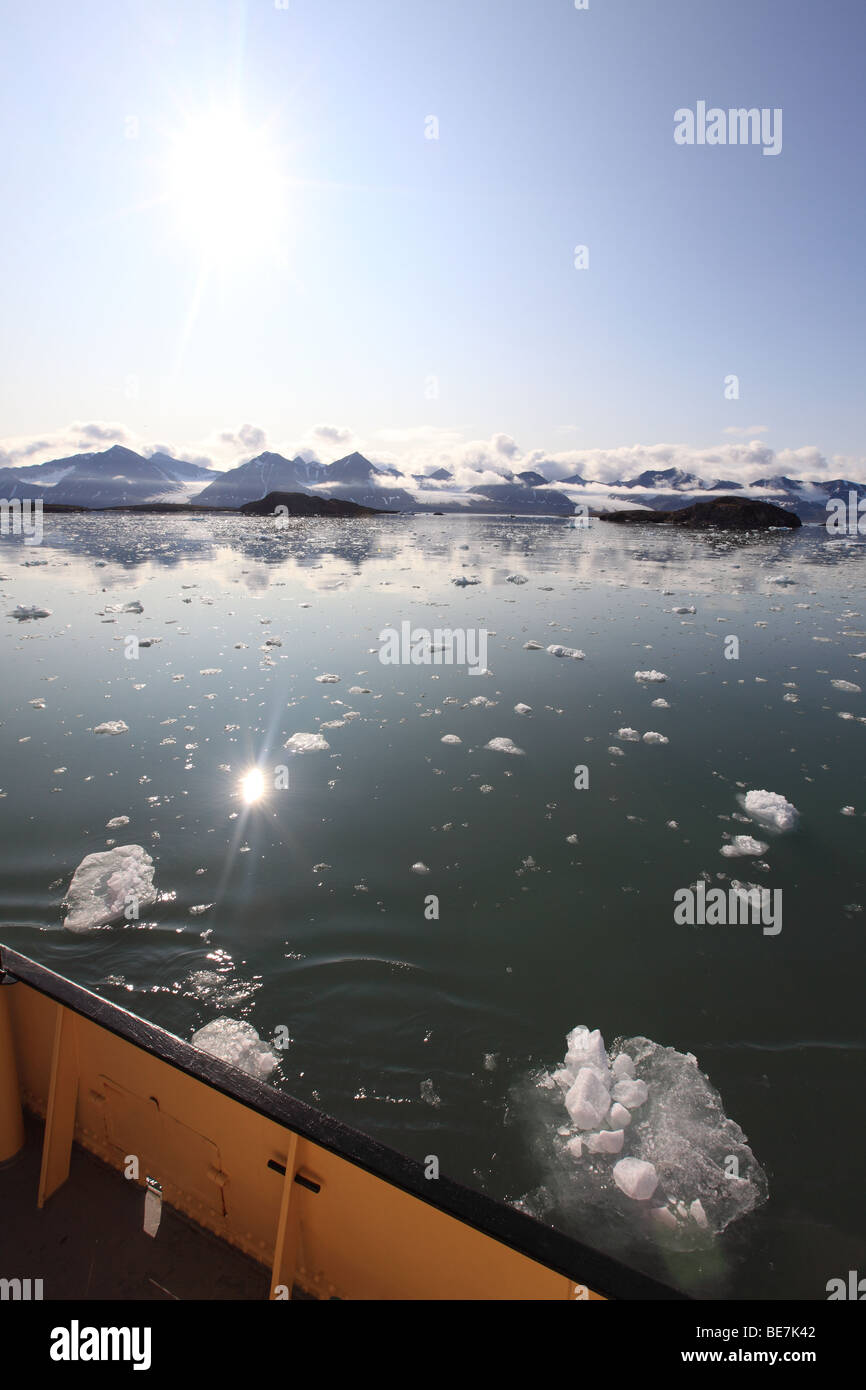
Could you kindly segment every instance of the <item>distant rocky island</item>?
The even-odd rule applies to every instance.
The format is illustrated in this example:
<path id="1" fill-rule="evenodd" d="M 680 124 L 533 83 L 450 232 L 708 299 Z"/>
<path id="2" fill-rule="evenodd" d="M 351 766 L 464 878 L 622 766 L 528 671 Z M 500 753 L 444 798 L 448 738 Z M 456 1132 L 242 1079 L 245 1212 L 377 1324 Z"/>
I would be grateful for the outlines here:
<path id="1" fill-rule="evenodd" d="M 721 496 L 672 511 L 633 509 L 597 513 L 599 519 L 624 525 L 663 524 L 696 529 L 718 529 L 743 531 L 760 530 L 781 527 L 796 529 L 802 525 L 799 516 L 787 509 L 762 500 L 745 497 Z"/>
<path id="2" fill-rule="evenodd" d="M 261 499 L 248 502 L 236 509 L 243 515 L 253 516 L 284 515 L 295 517 L 306 517 L 310 516 L 343 518 L 389 514 L 385 509 L 369 507 L 338 498 L 308 495 L 303 493 L 272 491 Z"/>

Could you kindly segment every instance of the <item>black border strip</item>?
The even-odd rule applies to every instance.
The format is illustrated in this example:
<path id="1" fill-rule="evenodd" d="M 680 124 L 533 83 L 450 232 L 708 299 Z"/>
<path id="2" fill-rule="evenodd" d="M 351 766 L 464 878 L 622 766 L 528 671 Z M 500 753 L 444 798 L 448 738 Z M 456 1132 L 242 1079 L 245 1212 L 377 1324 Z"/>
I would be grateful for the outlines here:
<path id="1" fill-rule="evenodd" d="M 188 1075 L 405 1192 L 433 1206 L 529 1258 L 610 1299 L 655 1300 L 684 1300 L 688 1296 L 506 1205 L 443 1176 L 434 1183 L 424 1178 L 421 1164 L 299 1100 L 273 1088 L 91 992 L 0 943 L 0 984 L 3 972 Z"/>

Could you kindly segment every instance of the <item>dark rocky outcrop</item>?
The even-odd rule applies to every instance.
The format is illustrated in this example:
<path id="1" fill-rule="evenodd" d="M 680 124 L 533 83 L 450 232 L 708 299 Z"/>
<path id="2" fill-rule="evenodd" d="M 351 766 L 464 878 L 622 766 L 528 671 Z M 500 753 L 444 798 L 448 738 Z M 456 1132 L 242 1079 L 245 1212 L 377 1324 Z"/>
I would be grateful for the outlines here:
<path id="1" fill-rule="evenodd" d="M 285 507 L 287 511 L 279 514 L 294 517 L 306 517 L 310 516 L 344 518 L 390 514 L 381 509 L 369 508 L 346 500 L 298 493 L 275 491 L 260 499 L 246 503 L 238 509 L 242 515 L 255 516 L 275 515 L 277 507 Z"/>
<path id="2" fill-rule="evenodd" d="M 794 529 L 801 526 L 800 518 L 791 511 L 771 503 L 746 497 L 721 496 L 672 511 L 625 510 L 599 513 L 600 519 L 625 525 L 646 524 L 662 524 L 699 529 L 717 529 L 745 531 L 783 527 Z"/>

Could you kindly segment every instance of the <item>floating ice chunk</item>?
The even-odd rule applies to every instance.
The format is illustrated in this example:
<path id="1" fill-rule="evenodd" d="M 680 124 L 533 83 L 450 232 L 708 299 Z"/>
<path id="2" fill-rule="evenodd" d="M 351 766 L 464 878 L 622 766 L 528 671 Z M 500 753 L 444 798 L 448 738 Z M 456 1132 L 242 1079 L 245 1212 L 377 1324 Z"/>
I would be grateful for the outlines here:
<path id="1" fill-rule="evenodd" d="M 782 575 L 770 577 L 768 581 L 770 583 L 782 585 L 791 585 L 797 583 L 791 576 Z"/>
<path id="2" fill-rule="evenodd" d="M 419 861 L 410 866 L 410 871 L 419 875 L 425 875 L 430 873 L 429 867 L 421 861 Z"/>
<path id="3" fill-rule="evenodd" d="M 19 605 L 8 615 L 20 621 L 36 619 L 51 616 L 51 610 L 40 608 L 36 606 Z"/>
<path id="4" fill-rule="evenodd" d="M 111 829 L 116 829 L 129 824 L 130 817 L 123 815 L 110 819 L 106 824 L 106 828 Z"/>
<path id="5" fill-rule="evenodd" d="M 610 1112 L 610 1123 L 614 1129 L 622 1130 L 631 1124 L 631 1115 L 628 1109 L 618 1102 L 615 1102 L 612 1106 Z"/>
<path id="6" fill-rule="evenodd" d="M 531 640 L 523 644 L 523 650 L 543 650 L 543 645 L 535 640 Z"/>
<path id="7" fill-rule="evenodd" d="M 590 1031 L 587 1027 L 580 1025 L 570 1031 L 567 1036 L 567 1049 L 565 1065 L 574 1078 L 583 1067 L 592 1067 L 605 1072 L 609 1064 L 603 1038 L 599 1030 Z"/>
<path id="8" fill-rule="evenodd" d="M 635 1066 L 631 1057 L 626 1053 L 620 1053 L 614 1060 L 612 1064 L 612 1068 L 614 1075 L 618 1078 L 633 1078 L 635 1073 Z"/>
<path id="9" fill-rule="evenodd" d="M 127 907 L 134 904 L 137 910 L 155 901 L 157 895 L 153 884 L 154 864 L 150 856 L 140 845 L 127 845 L 87 855 L 75 870 L 66 896 L 67 912 L 63 925 L 67 930 L 84 931 L 104 926 L 124 916 Z"/>
<path id="10" fill-rule="evenodd" d="M 660 697 L 651 702 L 654 708 L 666 709 L 670 708 L 669 702 L 667 702 L 664 698 Z"/>
<path id="11" fill-rule="evenodd" d="M 617 732 L 617 737 L 624 741 L 635 742 L 640 741 L 640 735 L 637 730 L 629 727 L 622 727 Z"/>
<path id="12" fill-rule="evenodd" d="M 461 744 L 462 740 L 459 736 L 451 734 L 447 734 L 442 736 L 440 741 L 445 744 L 454 745 Z"/>
<path id="13" fill-rule="evenodd" d="M 799 811 L 781 795 L 776 793 L 759 789 L 748 791 L 743 799 L 744 810 L 756 819 L 780 831 L 787 831 L 795 828 L 799 820 Z"/>
<path id="14" fill-rule="evenodd" d="M 485 746 L 486 749 L 512 755 L 524 755 L 525 751 L 515 745 L 511 739 L 507 737 L 498 737 L 490 740 Z"/>
<path id="15" fill-rule="evenodd" d="M 35 709 L 42 710 L 46 709 L 46 700 L 43 698 L 36 698 L 29 701 L 29 705 Z"/>
<path id="16" fill-rule="evenodd" d="M 555 657 L 564 658 L 569 658 L 575 660 L 581 660 L 585 658 L 585 653 L 577 649 L 574 649 L 557 644 L 554 644 L 547 647 L 547 652 Z"/>
<path id="17" fill-rule="evenodd" d="M 625 1077 L 617 1081 L 612 1093 L 613 1099 L 626 1107 L 631 1111 L 645 1104 L 648 1098 L 648 1089 L 645 1083 L 639 1079 Z"/>
<path id="18" fill-rule="evenodd" d="M 340 679 L 339 675 L 331 673 L 325 673 L 314 678 L 319 683 L 338 683 Z"/>
<path id="19" fill-rule="evenodd" d="M 506 582 L 519 585 L 527 584 L 527 580 L 525 577 L 517 574 L 507 576 Z"/>
<path id="20" fill-rule="evenodd" d="M 129 726 L 122 720 L 108 721 L 95 727 L 93 731 L 95 734 L 118 735 L 129 732 Z"/>
<path id="21" fill-rule="evenodd" d="M 256 1030 L 248 1023 L 228 1018 L 217 1018 L 194 1033 L 191 1040 L 192 1045 L 234 1066 L 261 1081 L 266 1080 L 278 1065 L 278 1058 L 270 1048 L 262 1042 Z"/>
<path id="22" fill-rule="evenodd" d="M 573 1122 L 581 1129 L 595 1129 L 601 1124 L 607 1114 L 610 1103 L 610 1096 L 594 1068 L 587 1066 L 579 1069 L 575 1082 L 566 1095 L 565 1104 Z"/>
<path id="23" fill-rule="evenodd" d="M 452 579 L 452 584 L 459 587 L 465 587 L 471 585 L 478 585 L 481 581 L 476 578 L 470 578 L 462 576 Z"/>
<path id="24" fill-rule="evenodd" d="M 190 915 L 197 916 L 202 915 L 215 905 L 212 903 L 204 903 L 191 906 L 189 910 Z"/>
<path id="25" fill-rule="evenodd" d="M 668 679 L 667 675 L 655 670 L 649 670 L 645 671 L 635 671 L 634 676 L 635 680 L 642 683 L 659 683 L 664 682 Z"/>
<path id="26" fill-rule="evenodd" d="M 131 613 L 140 614 L 144 611 L 141 602 L 137 600 L 134 600 L 124 604 L 121 610 L 124 613 Z"/>
<path id="27" fill-rule="evenodd" d="M 735 836 L 731 842 L 722 846 L 720 852 L 724 857 L 755 856 L 763 855 L 768 849 L 767 843 L 759 841 L 750 836 L 744 835 Z"/>
<path id="28" fill-rule="evenodd" d="M 581 1138 L 576 1136 L 566 1142 L 565 1147 L 566 1151 L 572 1155 L 576 1159 L 582 1158 L 583 1144 Z"/>
<path id="29" fill-rule="evenodd" d="M 624 1130 L 619 1128 L 614 1130 L 604 1130 L 589 1135 L 586 1141 L 587 1149 L 593 1153 L 606 1153 L 611 1154 L 621 1152 L 624 1140 Z"/>
<path id="30" fill-rule="evenodd" d="M 287 749 L 300 754 L 313 751 L 327 751 L 330 747 L 327 741 L 318 734 L 298 732 L 290 737 L 283 746 Z"/>
<path id="31" fill-rule="evenodd" d="M 532 713 L 532 707 L 523 703 L 519 703 L 514 706 L 514 712 L 520 715 L 527 715 Z"/>
<path id="32" fill-rule="evenodd" d="M 862 688 L 858 685 L 849 681 L 841 679 L 833 679 L 831 682 L 832 686 L 843 691 L 853 693 L 862 693 Z"/>
<path id="33" fill-rule="evenodd" d="M 624 1194 L 633 1200 L 644 1201 L 652 1197 L 658 1185 L 658 1175 L 653 1164 L 636 1158 L 627 1157 L 616 1163 L 613 1168 L 613 1180 Z"/>
<path id="34" fill-rule="evenodd" d="M 669 739 L 665 736 L 655 731 L 646 731 L 643 736 L 643 742 L 650 744 L 665 744 L 669 743 Z"/>
<path id="35" fill-rule="evenodd" d="M 848 816 L 854 816 L 856 813 L 855 807 L 849 805 L 841 808 L 841 814 Z"/>
<path id="36" fill-rule="evenodd" d="M 689 1214 L 699 1227 L 706 1229 L 708 1225 L 707 1217 L 700 1199 L 694 1199 L 689 1206 Z"/>
<path id="37" fill-rule="evenodd" d="M 696 614 L 696 606 L 692 605 L 690 606 L 682 606 L 674 607 L 671 611 L 675 614 Z"/>
<path id="38" fill-rule="evenodd" d="M 353 686 L 349 688 L 348 693 L 355 695 L 364 694 L 371 694 L 371 690 L 368 688 L 357 686 Z"/>

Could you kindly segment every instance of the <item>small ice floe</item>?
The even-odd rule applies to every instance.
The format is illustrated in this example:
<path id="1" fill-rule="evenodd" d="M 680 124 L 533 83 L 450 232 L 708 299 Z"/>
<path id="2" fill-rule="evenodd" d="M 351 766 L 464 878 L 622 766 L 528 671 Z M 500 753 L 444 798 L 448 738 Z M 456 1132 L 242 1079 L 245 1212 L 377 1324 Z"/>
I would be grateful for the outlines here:
<path id="1" fill-rule="evenodd" d="M 85 931 L 107 925 L 123 917 L 128 906 L 134 904 L 137 911 L 155 901 L 157 896 L 154 886 L 154 865 L 151 857 L 140 845 L 127 845 L 87 855 L 75 870 L 66 896 L 67 914 L 62 925 L 70 931 Z"/>
<path id="2" fill-rule="evenodd" d="M 528 582 L 525 576 L 517 574 L 507 576 L 506 581 L 513 584 L 520 585 L 526 584 Z"/>
<path id="3" fill-rule="evenodd" d="M 287 749 L 300 754 L 315 751 L 328 751 L 330 747 L 327 741 L 318 734 L 302 732 L 297 732 L 290 737 L 283 746 Z"/>
<path id="4" fill-rule="evenodd" d="M 410 866 L 410 872 L 420 875 L 425 875 L 430 873 L 429 867 L 421 861 L 419 861 Z"/>
<path id="5" fill-rule="evenodd" d="M 460 737 L 452 734 L 447 734 L 442 736 L 440 741 L 445 744 L 456 745 L 463 743 Z"/>
<path id="6" fill-rule="evenodd" d="M 680 1249 L 705 1248 L 708 1239 L 767 1199 L 767 1181 L 738 1126 L 725 1115 L 719 1095 L 699 1069 L 695 1056 L 661 1046 L 644 1037 L 616 1040 L 609 1052 L 599 1031 L 580 1026 L 568 1033 L 565 1061 L 552 1071 L 535 1072 L 512 1097 L 525 1108 L 541 1142 L 536 1144 L 544 1163 L 541 1185 L 521 1201 L 522 1209 L 557 1226 L 566 1217 L 572 1227 L 597 1232 L 631 1213 L 632 1235 L 656 1244 L 662 1235 Z M 736 1160 L 737 1179 L 725 1181 L 731 1156 Z"/>
<path id="7" fill-rule="evenodd" d="M 523 649 L 531 651 L 542 650 L 544 649 L 542 644 L 534 640 L 530 640 L 523 644 Z"/>
<path id="8" fill-rule="evenodd" d="M 622 727 L 617 732 L 617 737 L 624 741 L 632 742 L 636 742 L 640 741 L 640 735 L 637 730 L 629 727 Z"/>
<path id="9" fill-rule="evenodd" d="M 451 580 L 452 584 L 459 587 L 464 587 L 472 585 L 478 585 L 481 581 L 476 578 L 472 578 L 461 576 Z"/>
<path id="10" fill-rule="evenodd" d="M 499 702 L 490 700 L 482 694 L 474 697 L 467 702 L 468 706 L 474 707 L 493 708 Z"/>
<path id="11" fill-rule="evenodd" d="M 371 690 L 368 688 L 357 686 L 353 686 L 349 688 L 348 693 L 355 695 L 366 695 L 371 694 Z"/>
<path id="12" fill-rule="evenodd" d="M 640 683 L 660 683 L 664 682 L 668 679 L 667 675 L 655 670 L 648 670 L 644 671 L 636 671 L 633 678 Z"/>
<path id="13" fill-rule="evenodd" d="M 642 737 L 644 742 L 648 744 L 665 744 L 669 743 L 669 739 L 660 733 L 655 731 L 646 731 Z"/>
<path id="14" fill-rule="evenodd" d="M 228 1018 L 217 1018 L 194 1033 L 191 1039 L 192 1046 L 234 1066 L 260 1081 L 266 1080 L 278 1065 L 278 1057 L 260 1038 L 255 1029 L 248 1023 Z"/>
<path id="15" fill-rule="evenodd" d="M 651 702 L 653 708 L 666 709 L 670 708 L 669 702 L 666 701 L 663 697 L 659 697 Z"/>
<path id="16" fill-rule="evenodd" d="M 580 650 L 571 648 L 557 644 L 554 644 L 547 647 L 548 654 L 560 658 L 569 658 L 575 660 L 583 660 L 586 654 Z"/>
<path id="17" fill-rule="evenodd" d="M 832 679 L 831 683 L 833 687 L 842 691 L 852 693 L 862 693 L 862 689 L 859 685 L 843 679 Z"/>
<path id="18" fill-rule="evenodd" d="M 15 609 L 10 612 L 9 616 L 21 621 L 25 621 L 35 619 L 51 616 L 51 610 L 49 610 L 35 606 L 27 606 L 19 604 Z"/>
<path id="19" fill-rule="evenodd" d="M 510 738 L 506 737 L 498 737 L 490 740 L 485 746 L 486 749 L 512 755 L 524 755 L 524 750 L 516 746 Z"/>
<path id="20" fill-rule="evenodd" d="M 785 575 L 771 576 L 767 582 L 780 585 L 791 585 L 796 583 L 796 580 L 789 576 Z"/>
<path id="21" fill-rule="evenodd" d="M 123 605 L 121 609 L 122 613 L 128 613 L 139 614 L 143 613 L 143 606 L 139 600 L 133 600 Z"/>
<path id="22" fill-rule="evenodd" d="M 319 683 L 338 683 L 340 680 L 340 676 L 332 673 L 326 673 L 315 677 L 315 680 Z"/>
<path id="23" fill-rule="evenodd" d="M 733 838 L 731 842 L 721 846 L 720 853 L 726 857 L 755 857 L 763 855 L 768 849 L 768 844 L 746 835 L 738 835 Z"/>
<path id="24" fill-rule="evenodd" d="M 191 916 L 198 916 L 203 914 L 209 910 L 214 906 L 214 903 L 210 903 L 198 904 L 190 907 L 189 912 Z"/>
<path id="25" fill-rule="evenodd" d="M 514 712 L 520 715 L 528 715 L 532 713 L 532 707 L 523 703 L 519 703 L 514 706 Z"/>
<path id="26" fill-rule="evenodd" d="M 680 606 L 672 608 L 672 613 L 682 615 L 689 614 L 693 615 L 696 614 L 696 606 L 692 605 L 690 606 Z"/>
<path id="27" fill-rule="evenodd" d="M 129 824 L 130 817 L 123 815 L 112 818 L 108 821 L 105 828 L 110 829 L 117 829 Z"/>
<path id="28" fill-rule="evenodd" d="M 746 812 L 756 820 L 781 832 L 792 830 L 798 825 L 799 813 L 796 808 L 781 795 L 761 789 L 748 791 L 742 799 L 742 804 Z"/>
<path id="29" fill-rule="evenodd" d="M 566 842 L 573 845 L 577 845 L 579 842 L 579 838 L 577 834 L 571 834 L 566 837 Z"/>
<path id="30" fill-rule="evenodd" d="M 616 745 L 609 746 L 607 752 L 615 756 L 624 757 L 625 755 L 624 750 Z"/>
<path id="31" fill-rule="evenodd" d="M 114 721 L 107 721 L 94 727 L 93 734 L 118 735 L 130 732 L 129 727 L 123 720 L 116 720 Z"/>
<path id="32" fill-rule="evenodd" d="M 46 700 L 43 698 L 35 698 L 28 702 L 31 707 L 35 709 L 42 710 L 46 709 Z"/>
<path id="33" fill-rule="evenodd" d="M 846 816 L 852 816 L 856 815 L 856 811 L 854 806 L 843 806 L 840 813 Z"/>
<path id="34" fill-rule="evenodd" d="M 204 668 L 199 671 L 200 675 L 209 677 L 218 675 L 222 673 L 222 668 Z"/>

